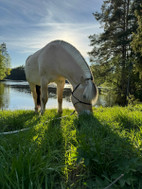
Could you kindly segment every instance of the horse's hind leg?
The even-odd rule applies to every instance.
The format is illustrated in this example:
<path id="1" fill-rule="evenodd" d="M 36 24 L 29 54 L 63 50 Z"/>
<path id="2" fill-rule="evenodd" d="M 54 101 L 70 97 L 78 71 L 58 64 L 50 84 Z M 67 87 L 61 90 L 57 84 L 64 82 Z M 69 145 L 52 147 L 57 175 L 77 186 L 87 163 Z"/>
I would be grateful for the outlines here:
<path id="1" fill-rule="evenodd" d="M 59 80 L 57 83 L 57 88 L 58 102 L 58 113 L 61 114 L 62 112 L 62 107 L 63 93 L 65 83 L 65 79 L 61 79 L 63 80 Z"/>
<path id="2" fill-rule="evenodd" d="M 48 83 L 44 81 L 46 80 L 42 79 L 41 82 L 41 112 L 42 116 L 45 110 L 45 106 L 48 99 Z"/>
<path id="3" fill-rule="evenodd" d="M 39 108 L 40 110 L 41 105 L 41 101 L 40 96 L 41 96 L 41 92 L 40 88 L 42 88 L 40 86 L 36 85 L 36 89 L 37 99 L 36 104 L 37 102 L 37 107 L 36 107 L 38 112 Z"/>

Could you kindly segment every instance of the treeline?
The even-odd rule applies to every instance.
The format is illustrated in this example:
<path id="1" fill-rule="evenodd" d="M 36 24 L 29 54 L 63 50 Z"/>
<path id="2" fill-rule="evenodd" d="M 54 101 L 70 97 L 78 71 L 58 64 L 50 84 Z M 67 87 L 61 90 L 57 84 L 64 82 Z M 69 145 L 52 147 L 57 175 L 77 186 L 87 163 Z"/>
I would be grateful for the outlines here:
<path id="1" fill-rule="evenodd" d="M 25 71 L 24 70 L 24 66 L 19 66 L 21 67 L 18 67 L 11 69 L 10 75 L 7 76 L 6 79 L 15 80 L 26 80 Z M 66 79 L 66 83 L 70 83 L 67 81 Z"/>
<path id="2" fill-rule="evenodd" d="M 7 76 L 6 79 L 15 80 L 26 80 L 24 69 L 24 66 L 19 66 L 21 67 L 14 68 L 12 69 L 10 75 Z"/>
<path id="3" fill-rule="evenodd" d="M 96 20 L 101 23 L 103 29 L 102 33 L 98 35 L 94 34 L 89 37 L 90 38 L 91 46 L 93 47 L 91 52 L 89 52 L 90 60 L 92 64 L 91 68 L 97 85 L 106 86 L 112 89 L 118 96 L 117 100 L 118 104 L 124 106 L 128 104 L 131 99 L 137 99 L 142 101 L 142 0 L 105 0 L 102 5 L 101 12 L 97 12 L 93 14 Z"/>

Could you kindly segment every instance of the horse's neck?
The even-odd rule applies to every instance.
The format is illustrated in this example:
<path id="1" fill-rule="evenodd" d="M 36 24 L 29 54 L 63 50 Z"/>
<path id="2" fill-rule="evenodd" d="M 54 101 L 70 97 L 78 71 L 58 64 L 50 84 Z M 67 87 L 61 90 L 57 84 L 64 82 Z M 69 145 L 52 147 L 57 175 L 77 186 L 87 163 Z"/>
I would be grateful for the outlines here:
<path id="1" fill-rule="evenodd" d="M 73 89 L 80 83 L 81 77 L 78 77 L 78 79 L 75 79 L 71 80 L 73 79 L 68 79 L 71 84 L 73 88 Z"/>
<path id="2" fill-rule="evenodd" d="M 77 53 L 76 50 L 71 53 L 69 52 L 72 51 L 72 47 L 71 49 L 69 48 L 59 47 L 57 51 L 57 49 L 55 49 L 56 53 L 56 57 L 58 57 L 58 59 L 57 61 L 60 66 L 59 71 L 65 78 L 67 78 L 74 88 L 80 83 L 82 75 L 85 79 L 86 77 L 86 72 L 88 72 L 88 67 L 83 66 L 79 63 L 78 62 L 82 61 L 82 65 L 86 63 L 84 61 L 80 54 L 78 55 L 78 51 Z M 76 57 L 76 53 L 78 56 Z M 84 67 L 86 68 L 84 71 Z M 87 68 L 87 71 L 86 70 Z"/>
<path id="3" fill-rule="evenodd" d="M 69 75 L 68 72 L 70 71 L 67 70 L 66 74 L 67 73 L 65 77 L 67 78 L 67 79 L 71 84 L 73 88 L 74 89 L 81 81 L 81 77 L 84 76 L 85 77 L 83 72 L 79 69 L 78 68 L 74 68 L 73 71 L 71 69 Z"/>

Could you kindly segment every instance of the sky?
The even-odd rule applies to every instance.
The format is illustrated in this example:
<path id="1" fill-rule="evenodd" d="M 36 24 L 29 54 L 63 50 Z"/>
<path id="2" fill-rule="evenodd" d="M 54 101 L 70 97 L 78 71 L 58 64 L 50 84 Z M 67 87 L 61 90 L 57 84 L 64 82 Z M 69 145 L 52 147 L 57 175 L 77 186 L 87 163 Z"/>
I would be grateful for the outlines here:
<path id="1" fill-rule="evenodd" d="M 96 11 L 100 12 L 103 0 L 0 0 L 0 44 L 6 43 L 7 49 L 11 59 L 11 66 L 12 68 L 20 66 L 25 65 L 25 61 L 27 57 L 46 45 L 50 42 L 57 39 L 63 40 L 68 42 L 75 46 L 81 53 L 83 55 L 87 62 L 89 62 L 89 57 L 87 52 L 91 51 L 92 47 L 90 46 L 90 42 L 88 37 L 91 35 L 100 33 L 101 31 L 100 25 L 98 21 L 96 21 L 92 13 L 95 13 Z"/>

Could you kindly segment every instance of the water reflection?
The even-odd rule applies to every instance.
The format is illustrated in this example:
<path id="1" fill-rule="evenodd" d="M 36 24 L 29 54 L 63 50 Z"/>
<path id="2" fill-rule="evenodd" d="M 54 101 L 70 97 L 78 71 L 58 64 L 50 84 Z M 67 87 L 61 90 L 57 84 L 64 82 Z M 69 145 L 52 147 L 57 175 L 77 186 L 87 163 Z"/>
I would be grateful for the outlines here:
<path id="1" fill-rule="evenodd" d="M 14 82 L 16 81 L 7 80 L 5 81 L 0 82 L 0 109 L 8 109 L 12 110 L 17 109 L 34 109 L 34 105 L 32 96 L 31 95 L 28 83 L 24 81 Z M 106 106 L 113 106 L 115 103 L 116 96 L 109 90 L 99 89 L 100 92 L 99 97 L 99 98 L 96 105 L 94 106 L 101 106 L 99 105 Z M 49 97 L 48 102 L 46 106 L 46 108 L 57 108 L 57 100 L 56 89 L 53 83 L 52 85 L 50 85 L 48 89 L 49 93 Z M 63 95 L 63 108 L 67 108 L 71 109 L 74 107 L 73 106 L 70 99 L 71 93 L 71 89 L 69 84 L 66 84 L 65 87 Z"/>
<path id="2" fill-rule="evenodd" d="M 28 82 L 18 81 L 20 82 L 7 80 L 5 81 L 0 82 L 0 109 L 12 109 L 10 110 L 19 109 L 34 109 L 34 105 L 32 96 L 30 92 L 30 88 L 29 87 Z M 46 108 L 57 108 L 57 101 L 56 88 L 52 85 L 50 85 L 48 90 L 49 92 L 49 97 L 48 102 L 46 106 Z M 73 108 L 73 106 L 70 100 L 71 90 L 67 84 L 65 91 L 64 89 L 63 98 L 63 108 L 69 108 L 69 109 Z"/>
<path id="3" fill-rule="evenodd" d="M 111 106 L 116 105 L 116 97 L 118 96 L 116 96 L 114 91 L 110 89 L 101 89 L 103 88 L 99 89 L 99 96 L 98 100 L 96 104 L 96 106 L 111 107 Z"/>
<path id="4" fill-rule="evenodd" d="M 9 101 L 10 99 L 9 94 L 10 96 L 10 90 L 8 86 L 6 89 L 4 84 L 0 82 L 0 109 L 7 109 L 9 105 Z"/>

